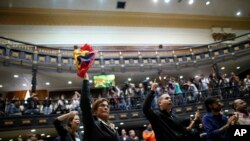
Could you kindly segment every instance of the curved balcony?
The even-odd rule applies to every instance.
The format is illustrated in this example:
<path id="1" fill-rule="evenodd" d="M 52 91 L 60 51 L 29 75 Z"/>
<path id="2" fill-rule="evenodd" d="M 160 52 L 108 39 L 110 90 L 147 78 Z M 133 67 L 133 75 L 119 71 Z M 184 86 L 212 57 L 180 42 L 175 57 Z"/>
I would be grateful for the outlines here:
<path id="1" fill-rule="evenodd" d="M 150 50 L 146 49 L 120 50 L 101 50 L 102 47 L 94 47 L 94 49 L 98 50 L 98 54 L 93 66 L 90 71 L 94 73 L 100 71 L 104 72 L 112 69 L 113 72 L 134 71 L 144 71 L 148 69 L 157 68 L 164 68 L 173 69 L 183 67 L 193 66 L 195 64 L 200 66 L 214 61 L 219 62 L 225 60 L 237 58 L 243 56 L 249 55 L 250 51 L 250 33 L 248 33 L 237 37 L 222 41 L 211 44 L 194 47 L 187 47 L 177 48 L 173 50 L 160 49 Z M 30 67 L 34 65 L 38 66 L 40 70 L 41 69 L 47 69 L 56 71 L 61 72 L 75 72 L 72 54 L 74 49 L 59 49 L 50 47 L 46 47 L 18 41 L 10 39 L 4 37 L 0 37 L 0 59 L 6 66 L 11 65 L 17 65 L 26 67 Z"/>
<path id="2" fill-rule="evenodd" d="M 93 47 L 99 51 L 93 67 L 90 71 L 95 72 L 102 70 L 104 72 L 110 69 L 114 72 L 133 71 L 145 71 L 154 68 L 164 68 L 173 69 L 191 66 L 195 64 L 200 66 L 202 65 L 209 64 L 214 61 L 218 62 L 230 59 L 233 59 L 244 56 L 249 56 L 250 50 L 250 33 L 248 33 L 229 40 L 218 42 L 212 44 L 195 47 L 189 47 L 177 48 L 173 50 L 158 49 L 154 50 L 145 49 L 121 50 L 101 50 L 101 47 Z M 34 65 L 39 67 L 39 69 L 51 70 L 59 72 L 76 72 L 73 62 L 73 58 L 72 55 L 73 49 L 59 49 L 50 47 L 46 47 L 18 41 L 2 37 L 0 37 L 0 61 L 6 66 L 20 66 L 30 68 L 34 66 Z M 58 115 L 23 115 L 25 116 L 0 117 L 0 132 L 15 130 L 25 129 L 36 128 L 53 128 L 53 119 Z M 140 108 L 125 111 L 119 110 L 112 111 L 110 118 L 116 125 L 120 125 L 121 122 L 126 122 L 126 126 L 133 127 L 143 126 L 147 122 Z M 201 108 L 204 113 L 206 111 L 201 103 L 196 103 L 194 104 L 175 106 L 174 111 L 181 116 L 185 116 L 186 117 L 193 113 L 197 108 Z M 231 109 L 232 99 L 228 99 L 223 101 L 225 109 Z M 245 97 L 246 101 L 249 101 L 250 97 Z M 125 126 L 119 126 L 124 128 Z"/>

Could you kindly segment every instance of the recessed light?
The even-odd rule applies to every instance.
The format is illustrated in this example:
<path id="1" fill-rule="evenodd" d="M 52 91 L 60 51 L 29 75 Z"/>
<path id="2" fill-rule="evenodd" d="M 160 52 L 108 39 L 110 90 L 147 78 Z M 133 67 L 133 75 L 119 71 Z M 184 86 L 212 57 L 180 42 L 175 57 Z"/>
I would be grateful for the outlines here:
<path id="1" fill-rule="evenodd" d="M 93 81 L 91 80 L 89 80 L 89 83 L 93 83 Z"/>
<path id="2" fill-rule="evenodd" d="M 12 77 L 17 78 L 19 77 L 19 75 L 15 75 Z"/>
<path id="3" fill-rule="evenodd" d="M 236 14 L 236 16 L 240 16 L 241 14 L 241 12 L 239 10 Z"/>
<path id="4" fill-rule="evenodd" d="M 49 135 L 45 136 L 48 138 L 51 136 Z"/>
<path id="5" fill-rule="evenodd" d="M 36 129 L 32 129 L 29 131 L 34 132 L 36 131 Z"/>
<path id="6" fill-rule="evenodd" d="M 78 127 L 81 129 L 83 129 L 83 126 Z"/>
<path id="7" fill-rule="evenodd" d="M 153 0 L 154 3 L 157 3 L 159 1 L 157 0 Z"/>
<path id="8" fill-rule="evenodd" d="M 184 78 L 182 77 L 184 76 L 179 76 L 180 79 Z"/>
<path id="9" fill-rule="evenodd" d="M 68 84 L 72 84 L 72 81 L 68 81 Z"/>
<path id="10" fill-rule="evenodd" d="M 128 77 L 128 81 L 131 81 L 133 79 L 129 78 Z"/>
<path id="11" fill-rule="evenodd" d="M 151 78 L 147 77 L 146 76 L 146 80 L 149 80 Z"/>
<path id="12" fill-rule="evenodd" d="M 47 82 L 44 84 L 49 85 L 50 85 L 50 82 Z"/>
<path id="13" fill-rule="evenodd" d="M 224 70 L 225 68 L 226 67 L 221 67 L 221 70 Z"/>
<path id="14" fill-rule="evenodd" d="M 191 5 L 194 3 L 194 0 L 189 0 L 188 4 Z"/>
<path id="15" fill-rule="evenodd" d="M 115 129 L 118 129 L 120 127 L 115 127 Z"/>
<path id="16" fill-rule="evenodd" d="M 44 132 L 43 134 L 42 132 L 41 136 L 45 136 Z"/>
<path id="17" fill-rule="evenodd" d="M 210 1 L 208 1 L 207 0 L 206 5 L 210 5 Z"/>
<path id="18" fill-rule="evenodd" d="M 25 87 L 28 85 L 24 83 L 24 84 L 21 85 Z"/>
<path id="19" fill-rule="evenodd" d="M 123 121 L 122 123 L 121 121 L 120 125 L 124 125 Z"/>
<path id="20" fill-rule="evenodd" d="M 0 88 L 4 87 L 2 86 L 4 85 L 0 85 Z"/>
<path id="21" fill-rule="evenodd" d="M 236 69 L 240 69 L 240 66 L 239 66 L 237 67 L 236 68 Z"/>
<path id="22" fill-rule="evenodd" d="M 169 0 L 164 0 L 165 3 L 169 3 L 171 1 Z"/>

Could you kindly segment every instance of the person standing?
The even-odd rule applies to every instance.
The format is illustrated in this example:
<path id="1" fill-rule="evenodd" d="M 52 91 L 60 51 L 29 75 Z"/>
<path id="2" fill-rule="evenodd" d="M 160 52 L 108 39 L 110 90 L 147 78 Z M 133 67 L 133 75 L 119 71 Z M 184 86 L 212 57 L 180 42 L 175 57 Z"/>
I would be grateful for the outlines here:
<path id="1" fill-rule="evenodd" d="M 146 129 L 143 131 L 142 136 L 145 141 L 156 141 L 154 132 L 152 128 L 151 124 L 148 124 Z"/>
<path id="2" fill-rule="evenodd" d="M 151 124 L 153 129 L 155 133 L 156 140 L 159 141 L 188 141 L 190 136 L 189 135 L 189 130 L 190 132 L 196 120 L 200 115 L 201 114 L 197 111 L 195 114 L 194 120 L 191 121 L 188 127 L 186 127 L 182 124 L 184 120 L 172 113 L 172 101 L 170 95 L 166 93 L 163 94 L 158 97 L 158 102 L 159 110 L 154 111 L 149 107 L 151 107 L 151 103 L 153 99 L 157 89 L 158 85 L 157 83 L 153 83 L 151 86 L 151 91 L 147 96 L 144 102 L 143 108 L 143 112 Z"/>
<path id="3" fill-rule="evenodd" d="M 61 141 L 83 141 L 83 139 L 79 132 L 78 131 L 80 123 L 80 119 L 77 111 L 71 111 L 71 112 L 64 114 L 58 117 L 54 120 L 54 125 L 59 136 Z M 67 128 L 63 127 L 62 122 L 64 121 L 67 120 Z"/>
<path id="4" fill-rule="evenodd" d="M 119 137 L 119 141 L 132 141 L 129 139 L 129 135 L 128 137 L 127 133 L 125 129 L 122 129 L 121 132 L 121 136 Z"/>
<path id="5" fill-rule="evenodd" d="M 204 129 L 207 134 L 207 141 L 228 141 L 230 136 L 228 130 L 231 125 L 237 120 L 236 116 L 234 115 L 228 118 L 224 115 L 221 113 L 222 105 L 219 98 L 215 97 L 208 97 L 205 101 L 205 105 L 207 112 L 203 117 L 202 120 L 202 124 Z"/>
<path id="6" fill-rule="evenodd" d="M 98 98 L 92 105 L 92 109 L 91 107 L 90 94 L 89 77 L 87 73 L 86 73 L 83 81 L 81 95 L 80 101 L 80 105 L 82 112 L 82 116 L 83 116 L 82 120 L 84 127 L 84 136 L 87 141 L 117 141 L 119 140 L 119 136 L 115 128 L 115 125 L 108 120 L 109 118 L 110 107 L 109 106 L 108 100 L 104 98 Z"/>
<path id="7" fill-rule="evenodd" d="M 234 113 L 238 119 L 236 123 L 238 125 L 250 125 L 250 114 L 247 109 L 247 104 L 244 100 L 240 99 L 235 99 L 237 100 L 234 100 L 233 104 L 233 108 L 235 111 L 235 113 Z"/>

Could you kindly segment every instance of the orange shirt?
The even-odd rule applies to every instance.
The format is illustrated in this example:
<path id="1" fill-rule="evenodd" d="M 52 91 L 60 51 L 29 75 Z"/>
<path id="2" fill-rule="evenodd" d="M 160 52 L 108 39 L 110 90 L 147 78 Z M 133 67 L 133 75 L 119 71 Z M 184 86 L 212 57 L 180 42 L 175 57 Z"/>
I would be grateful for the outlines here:
<path id="1" fill-rule="evenodd" d="M 156 141 L 154 132 L 152 131 L 144 130 L 143 133 L 143 139 L 146 141 Z"/>

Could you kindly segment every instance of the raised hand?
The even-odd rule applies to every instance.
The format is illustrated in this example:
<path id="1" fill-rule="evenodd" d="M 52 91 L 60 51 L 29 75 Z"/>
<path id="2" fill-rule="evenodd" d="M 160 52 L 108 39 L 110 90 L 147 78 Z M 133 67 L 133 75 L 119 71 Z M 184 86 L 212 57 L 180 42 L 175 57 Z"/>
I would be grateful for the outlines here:
<path id="1" fill-rule="evenodd" d="M 87 72 L 84 76 L 84 80 L 89 80 L 89 76 Z"/>
<path id="2" fill-rule="evenodd" d="M 158 83 L 152 83 L 151 88 L 152 91 L 156 91 L 158 86 Z"/>

